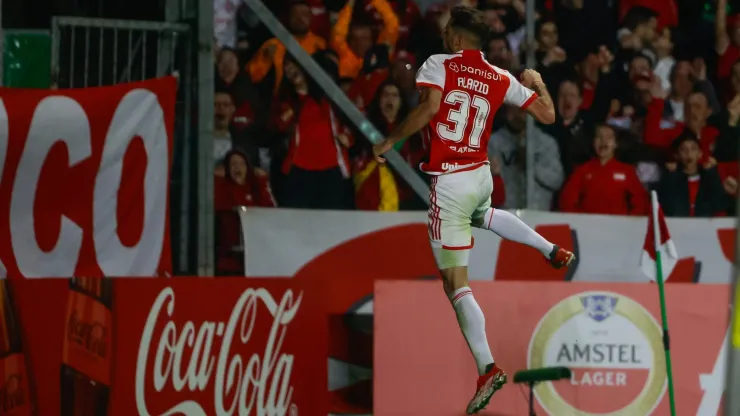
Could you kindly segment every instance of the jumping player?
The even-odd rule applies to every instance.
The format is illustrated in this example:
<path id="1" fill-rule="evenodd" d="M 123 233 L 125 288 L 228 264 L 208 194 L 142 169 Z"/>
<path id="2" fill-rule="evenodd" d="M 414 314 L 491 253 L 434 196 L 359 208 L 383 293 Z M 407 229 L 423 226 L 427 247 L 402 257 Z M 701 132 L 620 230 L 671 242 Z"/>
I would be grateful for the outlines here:
<path id="1" fill-rule="evenodd" d="M 495 363 L 487 341 L 484 316 L 469 287 L 467 269 L 469 252 L 473 245 L 471 226 L 490 230 L 503 238 L 528 245 L 538 250 L 556 268 L 568 266 L 574 259 L 573 254 L 549 242 L 514 215 L 504 210 L 495 210 L 490 206 L 493 187 L 487 152 L 494 114 L 502 104 L 519 106 L 542 123 L 551 124 L 555 119 L 553 102 L 539 74 L 532 70 L 525 70 L 520 82 L 508 72 L 488 63 L 480 50 L 489 30 L 479 10 L 459 6 L 453 8 L 444 36 L 445 46 L 452 54 L 432 55 L 418 71 L 416 83 L 421 92 L 420 103 L 383 142 L 374 146 L 374 154 L 379 162 L 385 162 L 381 155 L 391 149 L 394 144 L 424 128 L 423 134 L 429 150 L 429 159 L 420 166 L 423 171 L 432 176 L 428 217 L 428 232 L 435 259 L 443 279 L 444 288 L 456 313 L 459 324 L 477 365 L 478 372 L 477 391 L 467 407 L 467 414 L 475 414 L 487 405 L 492 395 L 506 383 L 506 374 Z"/>

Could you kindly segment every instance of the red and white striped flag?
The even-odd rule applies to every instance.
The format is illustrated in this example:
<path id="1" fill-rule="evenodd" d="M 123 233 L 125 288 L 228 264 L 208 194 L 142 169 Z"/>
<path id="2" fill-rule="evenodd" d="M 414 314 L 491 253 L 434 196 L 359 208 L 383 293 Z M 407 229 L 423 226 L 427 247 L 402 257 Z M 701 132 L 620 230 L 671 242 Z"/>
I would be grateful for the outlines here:
<path id="1" fill-rule="evenodd" d="M 676 264 L 679 258 L 676 248 L 671 238 L 662 210 L 659 205 L 655 191 L 651 191 L 651 214 L 648 218 L 648 226 L 640 261 L 640 265 L 644 274 L 654 281 L 656 280 L 656 249 L 661 252 L 662 274 L 663 280 L 667 280 Z M 656 223 L 658 229 L 657 236 L 655 232 Z"/>

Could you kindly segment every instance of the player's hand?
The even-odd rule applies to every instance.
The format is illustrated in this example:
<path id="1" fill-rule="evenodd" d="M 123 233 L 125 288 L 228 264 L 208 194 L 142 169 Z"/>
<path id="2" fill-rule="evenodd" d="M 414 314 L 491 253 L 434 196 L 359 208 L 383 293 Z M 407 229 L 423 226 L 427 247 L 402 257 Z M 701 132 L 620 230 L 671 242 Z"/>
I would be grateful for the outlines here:
<path id="1" fill-rule="evenodd" d="M 525 69 L 521 76 L 521 83 L 526 87 L 530 89 L 536 84 L 543 82 L 541 75 L 537 71 L 530 69 Z"/>
<path id="2" fill-rule="evenodd" d="M 373 154 L 376 161 L 381 164 L 385 164 L 386 160 L 382 155 L 390 150 L 391 150 L 392 146 L 388 140 L 385 140 L 373 146 Z"/>

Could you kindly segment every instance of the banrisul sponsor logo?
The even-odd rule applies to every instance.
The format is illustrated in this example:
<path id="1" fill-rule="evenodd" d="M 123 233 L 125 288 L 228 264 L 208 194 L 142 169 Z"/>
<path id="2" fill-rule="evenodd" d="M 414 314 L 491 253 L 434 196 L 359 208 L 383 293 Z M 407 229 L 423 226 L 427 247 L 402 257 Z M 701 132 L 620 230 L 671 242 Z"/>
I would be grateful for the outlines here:
<path id="1" fill-rule="evenodd" d="M 554 366 L 562 366 L 570 368 L 573 374 L 570 381 L 540 384 L 535 390 L 539 403 L 552 415 L 648 415 L 653 411 L 663 397 L 667 383 L 662 341 L 662 331 L 656 320 L 643 306 L 631 299 L 620 294 L 608 292 L 584 292 L 564 299 L 549 310 L 539 322 L 530 341 L 528 356 L 528 368 L 536 368 Z"/>

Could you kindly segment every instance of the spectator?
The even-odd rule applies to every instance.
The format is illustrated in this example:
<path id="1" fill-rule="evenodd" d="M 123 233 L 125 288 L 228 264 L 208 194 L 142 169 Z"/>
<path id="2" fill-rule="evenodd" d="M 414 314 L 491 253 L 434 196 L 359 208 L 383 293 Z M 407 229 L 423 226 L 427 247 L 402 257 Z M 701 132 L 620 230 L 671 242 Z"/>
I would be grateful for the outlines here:
<path id="1" fill-rule="evenodd" d="M 528 137 L 526 130 L 526 115 L 524 111 L 514 106 L 506 106 L 507 123 L 506 127 L 494 133 L 489 143 L 489 159 L 494 159 L 502 161 L 501 174 L 506 190 L 504 208 L 527 208 L 546 211 L 550 209 L 552 205 L 553 193 L 557 191 L 563 183 L 564 175 L 557 144 L 554 138 L 538 128 Z M 527 201 L 527 181 L 526 177 L 527 161 L 527 153 L 526 146 L 533 146 L 535 165 L 530 168 L 535 168 L 535 188 L 531 193 L 533 200 Z"/>
<path id="2" fill-rule="evenodd" d="M 405 49 L 413 42 L 424 41 L 418 35 L 417 30 L 422 20 L 421 11 L 414 0 L 389 0 L 390 3 L 399 21 L 399 30 L 398 39 L 395 45 L 400 49 Z M 383 16 L 373 5 L 371 0 L 364 0 L 365 4 L 365 12 L 370 13 L 376 26 L 382 27 L 384 23 Z"/>
<path id="3" fill-rule="evenodd" d="M 488 42 L 486 52 L 486 59 L 492 64 L 502 69 L 509 71 L 513 70 L 516 65 L 515 58 L 511 51 L 511 47 L 507 39 L 504 35 L 497 33 L 493 33 Z"/>
<path id="4" fill-rule="evenodd" d="M 618 39 L 622 48 L 626 50 L 631 50 L 635 52 L 640 52 L 647 48 L 651 47 L 652 42 L 655 37 L 658 22 L 657 19 L 658 14 L 652 9 L 640 6 L 631 7 L 624 15 L 623 26 L 618 33 Z"/>
<path id="5" fill-rule="evenodd" d="M 274 86 L 273 91 L 277 91 L 283 79 L 283 68 L 287 49 L 276 37 L 265 42 L 247 65 L 247 70 L 253 82 L 263 82 L 272 69 L 274 73 Z M 289 7 L 289 14 L 287 28 L 301 46 L 309 55 L 326 48 L 326 41 L 310 31 L 312 14 L 308 3 L 302 0 L 291 0 Z"/>
<path id="6" fill-rule="evenodd" d="M 389 50 L 388 46 L 384 44 L 372 46 L 367 52 L 363 64 L 363 69 L 356 79 L 352 83 L 350 89 L 347 95 L 356 105 L 359 109 L 364 110 L 376 94 L 377 89 L 385 80 L 389 76 L 390 60 Z"/>
<path id="7" fill-rule="evenodd" d="M 676 6 L 675 0 L 620 0 L 620 17 L 626 20 L 629 19 L 631 10 L 639 9 L 645 9 L 654 14 L 655 18 L 654 27 L 660 30 L 666 27 L 672 27 L 678 25 L 678 10 Z M 653 26 L 653 22 L 651 18 L 649 26 Z"/>
<path id="8" fill-rule="evenodd" d="M 588 68 L 589 75 L 582 74 L 584 85 L 592 85 L 593 89 L 588 108 L 583 107 L 583 89 L 577 81 L 571 78 L 567 78 L 560 82 L 556 96 L 556 122 L 542 127 L 545 132 L 555 138 L 558 144 L 562 164 L 567 176 L 579 164 L 586 162 L 590 158 L 593 137 L 588 132 L 593 130 L 594 123 L 603 123 L 610 109 L 611 94 L 614 89 L 613 85 L 612 64 L 614 57 L 603 45 L 596 54 L 591 54 L 593 62 L 581 65 Z"/>
<path id="9" fill-rule="evenodd" d="M 233 208 L 241 206 L 275 207 L 276 203 L 272 195 L 269 181 L 265 172 L 249 165 L 246 155 L 239 150 L 232 150 L 226 155 L 225 164 L 227 168 L 224 176 L 217 176 L 214 180 L 214 208 L 215 212 L 217 241 L 216 254 L 216 267 L 219 275 L 244 275 L 243 267 L 244 255 L 241 249 L 241 229 L 240 220 Z"/>
<path id="10" fill-rule="evenodd" d="M 281 99 L 277 104 L 275 113 L 277 118 L 274 124 L 278 131 L 289 134 L 288 154 L 283 163 L 283 173 L 286 177 L 283 189 L 284 193 L 280 199 L 283 206 L 298 208 L 339 209 L 347 208 L 350 196 L 348 192 L 349 164 L 347 149 L 352 145 L 351 137 L 347 129 L 343 126 L 337 113 L 326 96 L 324 91 L 315 81 L 306 77 L 302 70 L 293 61 L 288 61 L 285 68 L 286 78 Z M 337 65 L 326 52 L 319 52 L 312 56 L 334 81 L 338 82 L 338 72 Z"/>
<path id="11" fill-rule="evenodd" d="M 567 56 L 565 51 L 558 45 L 558 29 L 554 21 L 548 20 L 540 22 L 537 28 L 537 48 L 535 55 L 538 64 L 549 67 L 556 64 L 563 64 L 566 60 Z"/>
<path id="12" fill-rule="evenodd" d="M 390 76 L 399 87 L 406 102 L 414 106 L 418 103 L 419 97 L 419 91 L 416 87 L 416 73 L 418 69 L 417 63 L 414 55 L 406 51 L 401 50 L 397 52 L 391 66 Z"/>
<path id="13" fill-rule="evenodd" d="M 643 215 L 647 212 L 648 202 L 647 193 L 640 182 L 633 166 L 617 161 L 615 155 L 617 145 L 615 129 L 607 125 L 600 125 L 595 128 L 594 148 L 596 156 L 575 170 L 564 186 L 560 196 L 560 209 L 565 212 L 596 214 Z"/>
<path id="14" fill-rule="evenodd" d="M 359 21 L 352 22 L 352 16 L 356 0 L 349 0 L 341 11 L 338 20 L 333 29 L 331 46 L 339 54 L 339 77 L 346 77 L 355 78 L 362 68 L 365 55 L 374 43 L 371 25 L 365 22 Z M 376 43 L 385 43 L 391 51 L 394 48 L 398 37 L 399 23 L 398 18 L 387 0 L 372 0 L 371 4 L 382 17 L 384 25 Z"/>
<path id="15" fill-rule="evenodd" d="M 405 118 L 409 111 L 409 106 L 402 94 L 401 86 L 391 80 L 387 80 L 377 89 L 377 93 L 368 107 L 367 117 L 380 132 L 383 136 L 387 136 Z M 398 194 L 398 209 L 404 210 L 425 209 L 426 205 L 395 170 L 391 170 Z M 420 136 L 416 134 L 398 143 L 394 147 L 411 167 L 417 169 L 424 155 L 424 151 Z M 364 154 L 368 157 L 372 157 L 370 143 L 364 140 L 357 147 L 363 150 L 359 154 Z M 361 189 L 355 189 L 359 193 Z"/>
<path id="16" fill-rule="evenodd" d="M 700 140 L 704 161 L 712 156 L 712 151 L 720 131 L 712 125 L 708 124 L 708 120 L 712 113 L 709 100 L 705 92 L 695 90 L 687 95 L 683 109 L 685 122 L 677 122 L 671 127 L 665 129 L 661 127 L 661 120 L 665 104 L 664 94 L 660 86 L 660 82 L 657 78 L 653 80 L 650 92 L 652 96 L 645 120 L 645 133 L 644 137 L 645 143 L 664 152 L 669 150 L 674 140 L 686 131 L 692 134 Z M 680 68 L 679 63 L 675 68 Z"/>
<path id="17" fill-rule="evenodd" d="M 230 92 L 235 100 L 235 104 L 244 100 L 251 94 L 253 94 L 254 89 L 248 77 L 240 69 L 239 60 L 236 51 L 230 48 L 222 48 L 218 54 L 216 62 L 216 70 L 217 76 L 215 84 L 216 90 L 221 90 Z"/>
<path id="18" fill-rule="evenodd" d="M 225 155 L 234 148 L 239 147 L 246 150 L 250 163 L 256 162 L 256 151 L 252 141 L 239 132 L 234 129 L 231 122 L 235 112 L 236 108 L 233 96 L 229 92 L 223 91 L 217 91 L 214 96 L 214 135 L 213 139 L 214 151 L 213 149 L 216 172 L 218 176 L 225 176 L 225 167 L 223 163 Z"/>
<path id="19" fill-rule="evenodd" d="M 273 207 L 277 205 L 273 196 L 269 180 L 266 172 L 249 164 L 247 155 L 238 148 L 228 152 L 224 159 L 224 164 L 227 168 L 224 177 L 218 176 L 215 182 L 215 210 L 230 210 L 236 206 L 250 206 Z"/>
<path id="20" fill-rule="evenodd" d="M 694 217 L 710 217 L 725 214 L 727 198 L 714 161 L 707 162 L 704 166 L 699 165 L 703 155 L 699 140 L 689 132 L 684 132 L 673 144 L 678 164 L 677 168 L 664 174 L 660 184 L 659 194 L 662 208 L 667 216 Z"/>
<path id="21" fill-rule="evenodd" d="M 687 61 L 679 61 L 674 67 L 670 75 L 671 87 L 669 96 L 665 101 L 665 106 L 663 114 L 664 119 L 673 121 L 684 122 L 684 104 L 687 100 L 690 93 L 694 91 L 700 91 L 707 97 L 711 112 L 719 111 L 719 104 L 713 86 L 707 79 L 706 66 L 703 60 L 698 57 L 693 64 Z"/>

